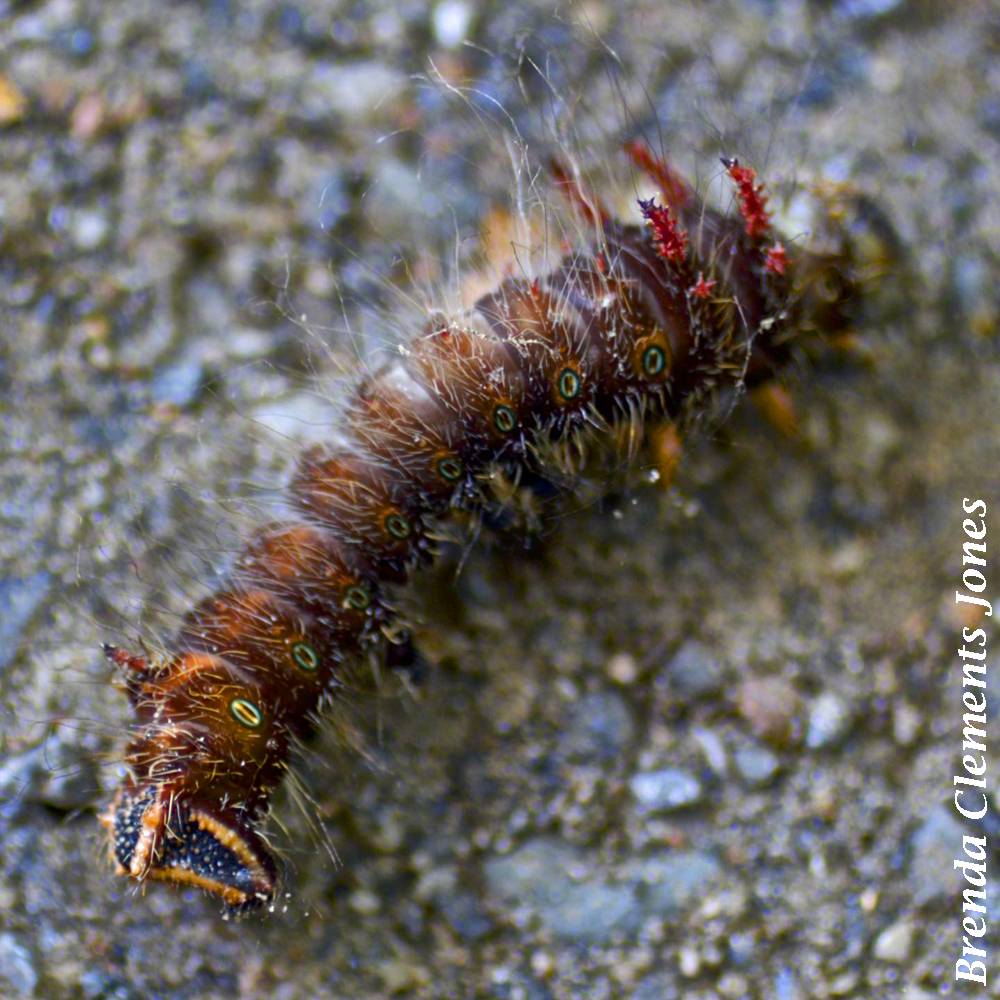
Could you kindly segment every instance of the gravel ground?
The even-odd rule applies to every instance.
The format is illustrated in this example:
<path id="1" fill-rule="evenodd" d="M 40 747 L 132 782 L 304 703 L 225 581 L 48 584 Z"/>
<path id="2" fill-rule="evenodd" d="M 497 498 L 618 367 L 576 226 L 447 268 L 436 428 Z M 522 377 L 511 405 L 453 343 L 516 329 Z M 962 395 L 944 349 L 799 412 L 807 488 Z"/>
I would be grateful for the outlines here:
<path id="1" fill-rule="evenodd" d="M 962 497 L 983 497 L 990 526 L 1000 498 L 997 248 L 1000 229 L 1000 18 L 989 3 L 867 0 L 588 4 L 555 13 L 542 3 L 244 3 L 165 4 L 0 1 L 0 795 L 0 996 L 54 998 L 337 997 L 656 998 L 925 997 L 950 993 L 962 935 L 953 860 L 970 831 L 949 803 L 962 722 L 955 662 Z M 324 418 L 323 402 L 394 310 L 393 284 L 434 285 L 450 246 L 466 256 L 505 179 L 496 106 L 529 138 L 553 108 L 536 78 L 520 97 L 511 83 L 519 49 L 546 63 L 548 77 L 615 140 L 623 116 L 583 17 L 646 92 L 685 171 L 710 171 L 719 152 L 741 152 L 769 177 L 850 179 L 893 220 L 906 254 L 873 294 L 856 352 L 802 373 L 793 385 L 805 432 L 790 442 L 744 407 L 716 435 L 692 443 L 677 485 L 572 514 L 544 543 L 513 559 L 510 540 L 479 545 L 454 583 L 455 561 L 422 579 L 413 600 L 430 669 L 417 694 L 387 694 L 358 706 L 366 754 L 344 753 L 327 730 L 303 770 L 311 807 L 279 797 L 280 840 L 294 869 L 285 901 L 270 917 L 227 923 L 201 894 L 135 893 L 110 873 L 95 816 L 114 786 L 127 709 L 97 652 L 99 642 L 163 634 L 223 565 L 239 526 L 283 479 L 295 440 Z M 475 82 L 482 96 L 467 102 L 427 79 L 432 63 L 447 80 Z M 1000 659 L 991 652 L 990 697 L 1000 696 Z"/>

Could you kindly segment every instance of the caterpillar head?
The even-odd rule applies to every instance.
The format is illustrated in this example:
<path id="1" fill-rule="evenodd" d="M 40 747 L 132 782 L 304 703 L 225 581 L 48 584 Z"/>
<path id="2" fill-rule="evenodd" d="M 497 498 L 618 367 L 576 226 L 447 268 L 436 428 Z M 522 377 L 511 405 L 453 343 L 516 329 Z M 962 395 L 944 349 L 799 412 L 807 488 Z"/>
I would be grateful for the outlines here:
<path id="1" fill-rule="evenodd" d="M 849 332 L 860 323 L 865 299 L 886 273 L 898 267 L 902 258 L 902 243 L 890 219 L 871 197 L 848 184 L 825 184 L 811 188 L 806 199 L 808 218 L 794 213 L 782 222 L 788 232 L 805 231 L 809 233 L 808 248 L 797 262 L 793 276 L 794 296 L 800 318 L 794 325 L 801 331 L 815 333 L 826 339 L 834 339 Z"/>
<path id="2" fill-rule="evenodd" d="M 153 784 L 142 786 L 125 781 L 101 821 L 110 835 L 112 856 L 119 874 L 128 875 L 139 883 L 150 880 L 200 888 L 222 900 L 230 911 L 241 913 L 261 908 L 273 901 L 279 881 L 277 860 L 244 811 L 193 797 L 180 797 L 165 785 Z"/>

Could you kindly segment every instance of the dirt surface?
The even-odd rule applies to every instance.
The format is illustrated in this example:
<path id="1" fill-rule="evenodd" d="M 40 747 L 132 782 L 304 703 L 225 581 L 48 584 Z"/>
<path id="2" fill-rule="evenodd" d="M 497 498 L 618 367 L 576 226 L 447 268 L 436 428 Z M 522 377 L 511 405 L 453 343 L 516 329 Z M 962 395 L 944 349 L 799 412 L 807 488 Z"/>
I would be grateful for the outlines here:
<path id="1" fill-rule="evenodd" d="M 963 496 L 985 499 L 989 527 L 1000 508 L 997 246 L 1000 233 L 1000 18 L 991 4 L 839 0 L 835 2 L 504 4 L 293 3 L 109 4 L 55 0 L 0 5 L 0 996 L 60 998 L 243 997 L 760 998 L 941 996 L 951 992 L 962 937 L 957 858 L 964 834 L 997 828 L 963 822 L 950 803 L 961 729 L 958 613 Z M 599 122 L 609 161 L 630 127 L 622 97 L 646 129 L 655 117 L 684 173 L 707 178 L 722 153 L 745 156 L 779 193 L 787 179 L 850 181 L 891 219 L 904 253 L 872 293 L 854 351 L 797 374 L 792 384 L 804 435 L 788 441 L 745 406 L 716 435 L 690 442 L 679 481 L 574 513 L 539 547 L 485 539 L 454 579 L 456 560 L 420 580 L 412 599 L 430 669 L 415 695 L 393 693 L 356 706 L 366 754 L 342 752 L 329 729 L 304 767 L 300 794 L 279 796 L 277 837 L 293 869 L 282 904 L 267 918 L 228 923 L 200 893 L 135 892 L 111 874 L 96 817 L 114 787 L 128 710 L 98 652 L 99 643 L 169 635 L 179 613 L 223 571 L 238 535 L 282 481 L 299 438 L 319 432 L 354 363 L 404 310 L 391 288 L 446 282 L 449 261 L 467 259 L 509 176 L 501 153 L 514 130 L 545 151 L 545 122 Z M 1000 696 L 1000 661 L 991 645 L 989 698 Z M 606 72 L 611 54 L 624 72 L 619 90 Z M 475 90 L 463 100 L 435 76 Z M 990 593 L 996 556 L 987 527 Z"/>

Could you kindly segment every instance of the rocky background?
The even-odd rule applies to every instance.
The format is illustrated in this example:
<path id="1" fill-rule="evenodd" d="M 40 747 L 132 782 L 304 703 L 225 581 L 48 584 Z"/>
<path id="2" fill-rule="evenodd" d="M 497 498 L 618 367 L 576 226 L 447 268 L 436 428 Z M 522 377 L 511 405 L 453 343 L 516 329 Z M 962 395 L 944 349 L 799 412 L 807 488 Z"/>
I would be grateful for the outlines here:
<path id="1" fill-rule="evenodd" d="M 0 20 L 0 996 L 16 998 L 491 997 L 515 1000 L 940 996 L 949 994 L 962 937 L 954 859 L 968 831 L 949 802 L 962 728 L 956 661 L 962 497 L 985 498 L 992 527 L 1000 499 L 997 249 L 1000 230 L 1000 14 L 989 2 L 908 0 L 520 3 L 130 2 L 3 0 Z M 339 751 L 335 731 L 321 735 L 301 779 L 313 804 L 301 811 L 288 790 L 278 800 L 279 840 L 294 870 L 282 905 L 266 918 L 227 923 L 210 900 L 153 887 L 144 897 L 111 875 L 95 816 L 113 789 L 128 710 L 98 652 L 98 643 L 167 635 L 189 598 L 205 591 L 258 502 L 280 484 L 295 443 L 399 304 L 392 287 L 433 286 L 501 203 L 503 134 L 580 110 L 604 128 L 609 160 L 629 126 L 622 108 L 641 88 L 639 125 L 657 120 L 684 171 L 710 175 L 720 152 L 744 154 L 779 191 L 785 178 L 849 180 L 891 218 L 904 252 L 873 294 L 855 352 L 800 373 L 793 384 L 804 435 L 787 441 L 746 406 L 719 431 L 691 444 L 675 490 L 650 489 L 570 515 L 542 545 L 513 558 L 509 539 L 479 545 L 454 584 L 455 559 L 419 583 L 412 602 L 430 667 L 418 692 L 358 700 L 366 754 Z M 1000 697 L 1000 663 L 992 637 L 990 698 Z M 624 73 L 620 92 L 606 71 L 611 53 Z M 988 528 L 989 578 L 1000 565 Z"/>

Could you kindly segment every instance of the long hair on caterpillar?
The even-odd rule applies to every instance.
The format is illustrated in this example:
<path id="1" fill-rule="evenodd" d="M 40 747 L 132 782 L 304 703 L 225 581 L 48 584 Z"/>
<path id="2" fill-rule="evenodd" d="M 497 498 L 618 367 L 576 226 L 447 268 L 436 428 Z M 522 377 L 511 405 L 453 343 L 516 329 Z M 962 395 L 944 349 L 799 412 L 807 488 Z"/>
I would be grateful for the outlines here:
<path id="1" fill-rule="evenodd" d="M 393 318 L 404 339 L 339 394 L 340 419 L 300 455 L 288 487 L 265 521 L 248 533 L 212 591 L 185 612 L 175 633 L 150 651 L 105 646 L 136 714 L 123 780 L 104 818 L 118 870 L 140 884 L 153 880 L 206 889 L 235 913 L 272 905 L 280 883 L 278 861 L 260 828 L 292 756 L 331 705 L 341 719 L 348 695 L 362 689 L 372 661 L 407 668 L 416 657 L 395 593 L 454 536 L 454 525 L 500 521 L 513 507 L 500 499 L 516 494 L 530 511 L 548 492 L 579 498 L 587 481 L 605 490 L 645 452 L 641 465 L 663 481 L 671 478 L 682 436 L 749 389 L 768 392 L 799 349 L 840 337 L 853 325 L 860 300 L 858 260 L 842 213 L 820 199 L 807 246 L 799 233 L 778 228 L 763 180 L 738 158 L 722 154 L 716 179 L 731 184 L 730 204 L 720 206 L 680 174 L 661 149 L 634 135 L 619 154 L 634 172 L 621 205 L 607 196 L 613 184 L 588 178 L 577 149 L 559 128 L 560 153 L 542 158 L 515 127 L 509 134 L 518 187 L 514 230 L 499 241 L 511 251 L 507 262 L 491 262 L 485 286 L 425 312 L 419 325 Z"/>
<path id="2" fill-rule="evenodd" d="M 947 787 L 957 705 L 953 584 L 962 495 L 996 501 L 1000 446 L 989 419 L 1000 398 L 994 274 L 999 168 L 990 84 L 993 13 L 976 4 L 587 2 L 610 49 L 647 84 L 626 119 L 609 82 L 577 67 L 589 42 L 564 22 L 546 28 L 538 3 L 317 3 L 66 5 L 42 0 L 1 17 L 0 128 L 3 137 L 0 328 L 0 988 L 2 996 L 282 996 L 285 1000 L 473 996 L 566 1000 L 588 997 L 943 991 L 954 974 L 954 848 L 964 835 Z M 522 479 L 510 496 L 518 522 L 540 521 L 543 540 L 530 548 L 485 524 L 392 595 L 428 668 L 414 697 L 387 698 L 394 681 L 335 700 L 373 764 L 336 750 L 342 724 L 321 725 L 290 772 L 311 800 L 299 811 L 285 781 L 261 829 L 286 872 L 274 919 L 223 922 L 217 895 L 113 876 L 98 822 L 122 776 L 131 716 L 100 643 L 143 656 L 169 650 L 186 612 L 224 583 L 245 538 L 271 516 L 303 446 L 320 444 L 377 360 L 353 362 L 356 353 L 416 336 L 436 307 L 455 315 L 504 283 L 521 158 L 511 127 L 474 117 L 496 94 L 537 164 L 520 188 L 590 240 L 547 167 L 552 157 L 620 222 L 642 222 L 636 198 L 663 200 L 621 147 L 638 137 L 719 212 L 740 213 L 721 155 L 756 169 L 777 232 L 805 236 L 808 196 L 791 187 L 852 182 L 901 228 L 907 265 L 863 297 L 858 349 L 794 362 L 787 384 L 800 418 L 797 437 L 776 433 L 743 391 L 719 400 L 701 434 L 687 434 L 673 485 L 606 493 L 626 467 L 588 441 L 592 466 L 555 475 L 573 488 L 561 501 Z M 429 19 L 456 9 L 468 14 L 470 47 L 444 50 Z M 554 108 L 545 79 L 573 113 L 532 131 L 530 104 Z M 340 319 L 340 292 L 372 300 L 386 316 Z M 846 205 L 860 275 L 871 259 Z M 26 95 L 24 121 L 11 123 L 10 82 Z M 448 84 L 407 84 L 432 61 Z M 630 479 L 649 479 L 653 455 L 641 447 Z M 478 251 L 480 229 L 496 235 L 502 252 Z M 95 777 L 91 750 L 113 755 Z M 417 286 L 410 306 L 392 288 Z"/>

